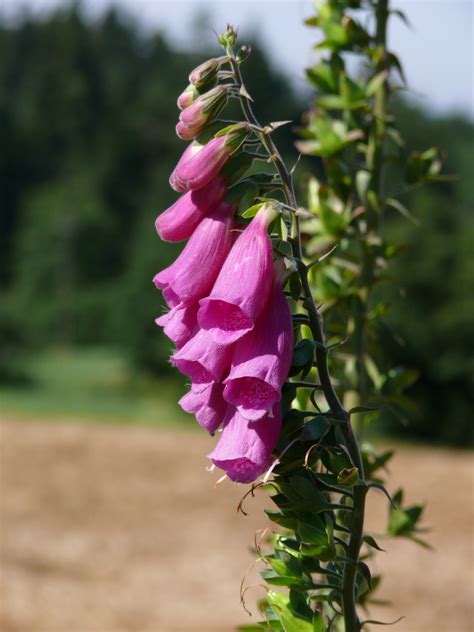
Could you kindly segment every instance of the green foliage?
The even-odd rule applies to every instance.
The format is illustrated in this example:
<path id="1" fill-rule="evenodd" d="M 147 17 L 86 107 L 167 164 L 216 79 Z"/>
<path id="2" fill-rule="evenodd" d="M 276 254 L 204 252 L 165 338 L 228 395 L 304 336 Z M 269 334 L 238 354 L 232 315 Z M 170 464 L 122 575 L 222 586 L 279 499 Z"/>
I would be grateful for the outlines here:
<path id="1" fill-rule="evenodd" d="M 266 568 L 260 573 L 267 584 L 287 589 L 283 592 L 269 591 L 261 609 L 266 621 L 259 624 L 261 629 L 294 630 L 330 630 L 341 624 L 346 632 L 359 632 L 365 624 L 379 622 L 359 620 L 358 607 L 371 604 L 381 577 L 373 577 L 368 562 L 381 548 L 372 534 L 364 533 L 365 502 L 370 489 L 382 490 L 389 502 L 388 524 L 382 537 L 405 537 L 427 547 L 419 537 L 423 503 L 404 507 L 402 489 L 392 499 L 385 486 L 383 470 L 393 455 L 393 451 L 380 452 L 365 443 L 359 446 L 358 438 L 369 424 L 379 419 L 381 410 L 401 415 L 414 409 L 405 392 L 418 378 L 417 370 L 392 365 L 385 333 L 390 330 L 388 299 L 380 298 L 393 280 L 391 270 L 404 248 L 392 241 L 390 209 L 407 219 L 414 219 L 401 197 L 423 184 L 445 182 L 439 150 L 433 147 L 421 152 L 408 149 L 390 111 L 391 79 L 394 69 L 403 74 L 397 58 L 387 50 L 388 0 L 373 1 L 374 33 L 364 30 L 349 11 L 355 4 L 344 0 L 329 0 L 317 4 L 317 16 L 309 22 L 322 30 L 325 38 L 317 47 L 326 52 L 309 76 L 319 90 L 297 147 L 304 153 L 321 159 L 323 178 L 309 178 L 307 210 L 299 208 L 294 194 L 292 176 L 278 152 L 268 127 L 261 127 L 246 99 L 248 95 L 231 47 L 227 48 L 234 79 L 240 87 L 242 111 L 274 166 L 286 201 L 273 203 L 281 212 L 277 235 L 273 236 L 274 250 L 286 258 L 290 269 L 287 293 L 292 299 L 295 344 L 289 382 L 283 392 L 283 427 L 277 459 L 263 480 L 271 478 L 273 508 L 265 513 L 280 529 L 271 535 L 269 552 L 257 551 Z M 367 74 L 355 80 L 348 75 L 342 51 L 359 53 Z M 324 304 L 325 331 L 315 300 Z M 355 433 L 351 421 L 358 421 Z M 296 273 L 300 282 L 295 288 Z"/>
<path id="2" fill-rule="evenodd" d="M 160 35 L 146 36 L 112 10 L 95 24 L 85 20 L 78 9 L 67 9 L 38 20 L 27 18 L 14 27 L 0 24 L 0 182 L 2 193 L 0 208 L 0 340 L 0 380 L 26 381 L 27 353 L 51 344 L 111 344 L 122 350 L 138 369 L 166 372 L 169 344 L 152 322 L 164 307 L 150 279 L 176 255 L 177 246 L 159 243 L 152 229 L 155 216 L 174 201 L 166 180 L 185 144 L 175 139 L 176 97 L 183 89 L 188 71 L 201 61 L 202 55 L 176 53 Z M 459 117 L 435 118 L 398 102 L 394 108 L 398 129 L 388 123 L 389 151 L 401 149 L 410 159 L 410 173 L 392 164 L 385 177 L 387 197 L 398 200 L 419 223 L 416 228 L 392 207 L 385 209 L 384 230 L 391 239 L 384 256 L 393 260 L 389 282 L 374 289 L 379 308 L 368 312 L 373 328 L 378 327 L 378 345 L 383 345 L 385 364 L 367 367 L 368 380 L 379 383 L 385 399 L 394 403 L 394 411 L 383 413 L 384 427 L 400 435 L 463 445 L 474 442 L 469 415 L 474 404 L 471 302 L 474 294 L 473 227 L 471 212 L 474 200 L 471 172 L 474 125 Z M 346 95 L 346 109 L 320 107 L 300 142 L 322 143 L 327 179 L 338 179 L 338 188 L 324 182 L 308 191 L 313 218 L 304 222 L 324 231 L 306 243 L 308 254 L 320 257 L 337 241 L 338 247 L 328 259 L 313 269 L 330 339 L 343 339 L 346 333 L 336 326 L 337 300 L 353 286 L 358 270 L 350 245 L 341 238 L 355 209 L 344 202 L 354 188 L 354 173 L 341 171 L 340 154 L 351 160 L 364 142 L 357 119 L 365 110 L 354 107 L 362 91 L 370 96 L 386 79 L 379 71 L 368 77 L 348 74 L 341 51 L 330 47 L 331 55 L 308 70 L 308 78 L 323 97 Z M 246 82 L 261 120 L 299 119 L 301 106 L 286 83 L 256 45 L 246 69 Z M 429 145 L 446 148 L 444 173 L 457 175 L 458 180 L 438 182 L 418 191 L 415 180 L 438 177 L 439 149 L 426 154 L 418 149 Z M 357 199 L 365 205 L 371 197 L 370 171 L 360 164 L 355 175 Z M 321 159 L 304 157 L 297 172 L 323 175 Z M 292 126 L 276 131 L 284 155 L 291 155 Z M 356 387 L 355 361 L 347 360 L 342 384 Z M 264 161 L 256 161 L 255 173 L 272 168 Z M 392 73 L 398 73 L 396 59 L 390 55 Z M 293 274 L 292 294 L 301 293 Z M 374 243 L 369 250 L 377 257 L 381 248 Z M 345 299 L 357 305 L 356 291 Z M 413 385 L 406 382 L 417 373 L 419 377 Z M 334 3 L 338 12 L 345 3 Z M 342 352 L 355 342 L 353 336 Z"/>
<path id="3" fill-rule="evenodd" d="M 71 348 L 57 347 L 37 352 L 24 360 L 22 366 L 30 381 L 24 379 L 4 380 L 0 386 L 0 408 L 4 415 L 12 414 L 30 419 L 43 418 L 49 421 L 81 418 L 88 421 L 108 421 L 116 423 L 147 423 L 168 426 L 179 424 L 191 424 L 189 415 L 184 414 L 176 403 L 184 389 L 173 380 L 162 377 L 158 388 L 155 380 L 142 375 L 138 377 L 131 368 L 121 352 L 108 346 L 104 347 L 77 347 Z"/>
<path id="4" fill-rule="evenodd" d="M 166 180 L 186 145 L 174 135 L 177 118 L 176 96 L 185 88 L 187 75 L 200 59 L 195 55 L 175 52 L 160 34 L 148 36 L 112 8 L 95 24 L 85 19 L 77 4 L 38 20 L 26 18 L 14 27 L 0 25 L 0 132 L 2 136 L 0 183 L 3 194 L 0 209 L 0 282 L 3 290 L 0 311 L 0 326 L 9 337 L 11 347 L 0 356 L 2 374 L 13 373 L 13 353 L 21 361 L 21 347 L 35 349 L 54 344 L 110 344 L 121 348 L 138 369 L 166 373 L 169 343 L 153 322 L 165 307 L 152 282 L 153 275 L 175 257 L 180 246 L 159 243 L 153 227 L 155 216 L 175 200 Z M 247 82 L 270 120 L 276 120 L 279 110 L 296 119 L 300 108 L 291 88 L 256 46 Z M 284 128 L 279 133 L 285 149 L 291 148 L 291 130 Z"/>

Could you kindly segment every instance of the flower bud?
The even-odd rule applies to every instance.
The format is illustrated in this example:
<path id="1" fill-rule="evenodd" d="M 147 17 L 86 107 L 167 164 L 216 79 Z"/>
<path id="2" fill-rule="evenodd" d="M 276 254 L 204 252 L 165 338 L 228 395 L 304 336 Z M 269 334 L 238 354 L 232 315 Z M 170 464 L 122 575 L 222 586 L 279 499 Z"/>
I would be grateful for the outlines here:
<path id="1" fill-rule="evenodd" d="M 227 50 L 228 48 L 232 48 L 236 43 L 238 35 L 236 31 L 231 24 L 227 24 L 227 29 L 225 33 L 218 35 L 218 40 L 221 45 Z"/>
<path id="2" fill-rule="evenodd" d="M 202 150 L 204 146 L 196 142 L 192 142 L 186 149 L 183 153 L 176 166 L 170 176 L 169 181 L 170 186 L 176 191 L 181 192 L 187 192 L 189 189 L 184 182 L 179 179 L 178 174 L 183 165 L 193 158 Z"/>
<path id="3" fill-rule="evenodd" d="M 218 71 L 221 65 L 227 58 L 213 58 L 204 62 L 195 68 L 189 75 L 189 82 L 199 90 L 211 84 L 216 79 Z"/>
<path id="4" fill-rule="evenodd" d="M 195 100 L 195 99 L 199 97 L 199 93 L 197 89 L 190 83 L 186 88 L 181 94 L 178 98 L 177 103 L 179 109 L 183 110 L 191 105 Z"/>
<path id="5" fill-rule="evenodd" d="M 188 107 L 181 112 L 176 130 L 177 135 L 184 140 L 191 140 L 201 132 L 205 125 L 209 123 L 225 105 L 227 101 L 227 89 L 223 86 L 218 86 L 198 98 Z"/>
<path id="6" fill-rule="evenodd" d="M 247 123 L 243 122 L 228 126 L 225 130 L 226 146 L 231 147 L 233 153 L 237 149 L 238 149 L 247 137 L 249 133 L 249 128 Z M 222 130 L 220 133 L 222 134 Z"/>
<path id="7" fill-rule="evenodd" d="M 218 173 L 232 152 L 232 147 L 227 145 L 225 136 L 212 139 L 205 146 L 194 143 L 189 146 L 178 163 L 170 177 L 170 184 L 175 190 L 182 191 L 197 190 L 203 187 L 211 181 Z M 191 146 L 197 149 L 189 151 Z"/>

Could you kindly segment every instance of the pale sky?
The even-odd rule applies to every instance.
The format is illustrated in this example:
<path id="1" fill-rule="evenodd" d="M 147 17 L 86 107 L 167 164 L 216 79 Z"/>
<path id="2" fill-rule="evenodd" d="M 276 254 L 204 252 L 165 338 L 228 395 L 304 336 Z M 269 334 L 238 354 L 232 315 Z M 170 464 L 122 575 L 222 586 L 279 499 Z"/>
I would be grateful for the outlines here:
<path id="1" fill-rule="evenodd" d="M 403 10 L 407 15 L 412 26 L 408 28 L 397 18 L 392 18 L 389 39 L 390 48 L 402 59 L 413 97 L 436 111 L 449 112 L 462 112 L 474 118 L 474 0 L 393 0 L 392 5 Z M 303 69 L 316 58 L 311 46 L 318 41 L 318 32 L 303 25 L 303 19 L 313 13 L 311 0 L 114 0 L 83 0 L 83 5 L 89 14 L 98 15 L 113 3 L 126 9 L 147 30 L 160 29 L 179 49 L 194 45 L 196 38 L 191 28 L 195 14 L 206 9 L 213 30 L 222 32 L 228 22 L 240 28 L 241 40 L 245 42 L 245 35 L 257 33 L 271 55 L 273 62 L 293 77 L 296 84 L 303 85 Z M 0 0 L 0 14 L 11 16 L 23 5 L 35 12 L 44 12 L 53 7 L 67 4 L 66 0 Z M 214 35 L 209 28 L 209 42 Z"/>

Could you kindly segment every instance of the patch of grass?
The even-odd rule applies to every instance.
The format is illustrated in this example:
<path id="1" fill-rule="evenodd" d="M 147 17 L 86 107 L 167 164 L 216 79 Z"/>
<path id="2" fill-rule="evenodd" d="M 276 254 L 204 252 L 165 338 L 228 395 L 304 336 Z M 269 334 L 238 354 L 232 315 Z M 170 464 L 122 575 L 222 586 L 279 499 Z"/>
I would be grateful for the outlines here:
<path id="1" fill-rule="evenodd" d="M 162 425 L 193 424 L 193 418 L 182 411 L 176 402 L 185 390 L 183 383 L 168 377 L 153 379 L 136 376 L 122 355 L 114 350 L 101 348 L 78 348 L 74 349 L 53 349 L 37 355 L 29 364 L 27 368 L 32 383 L 20 386 L 0 385 L 0 408 L 1 412 L 24 416 L 47 417 L 51 419 L 84 418 L 104 421 L 152 423 Z"/>

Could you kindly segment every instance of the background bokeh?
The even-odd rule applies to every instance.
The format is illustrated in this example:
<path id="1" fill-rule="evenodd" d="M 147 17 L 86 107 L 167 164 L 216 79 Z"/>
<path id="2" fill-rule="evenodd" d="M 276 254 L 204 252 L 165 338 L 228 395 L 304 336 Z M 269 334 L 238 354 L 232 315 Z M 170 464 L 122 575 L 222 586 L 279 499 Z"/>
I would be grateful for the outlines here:
<path id="1" fill-rule="evenodd" d="M 252 62 L 245 66 L 246 81 L 261 120 L 293 119 L 296 127 L 312 98 L 303 81 L 303 66 L 312 59 L 308 47 L 315 32 L 303 28 L 305 2 L 217 3 L 125 2 L 115 7 L 106 3 L 31 2 L 22 8 L 15 2 L 4 0 L 0 13 L 0 413 L 7 443 L 3 468 L 12 497 L 5 505 L 1 565 L 10 570 L 11 589 L 4 617 L 5 629 L 28 631 L 151 630 L 167 632 L 197 628 L 160 622 L 141 612 L 112 624 L 100 611 L 115 611 L 109 595 L 94 599 L 93 593 L 65 592 L 78 609 L 93 604 L 84 624 L 39 616 L 32 593 L 39 597 L 51 574 L 76 561 L 74 554 L 51 549 L 54 561 L 34 558 L 54 542 L 54 533 L 76 535 L 76 556 L 106 542 L 112 528 L 94 523 L 77 532 L 67 520 L 100 511 L 130 477 L 136 480 L 131 508 L 146 481 L 149 501 L 154 498 L 150 475 L 162 480 L 165 470 L 171 505 L 176 485 L 188 485 L 175 471 L 194 477 L 195 468 L 204 468 L 205 440 L 195 438 L 193 422 L 175 404 L 185 386 L 168 362 L 170 346 L 153 322 L 164 306 L 150 279 L 176 255 L 176 246 L 160 242 L 153 227 L 155 216 L 176 198 L 166 180 L 184 146 L 174 135 L 177 113 L 175 102 L 190 69 L 215 51 L 211 27 L 223 30 L 225 17 L 242 19 L 241 37 L 253 43 Z M 400 53 L 415 91 L 397 99 L 395 110 L 404 136 L 412 149 L 438 145 L 445 153 L 445 172 L 457 178 L 408 194 L 405 201 L 420 224 L 389 216 L 386 227 L 391 239 L 407 245 L 385 293 L 392 306 L 390 321 L 401 343 L 385 350 L 393 361 L 417 370 L 420 377 L 408 392 L 414 403 L 403 423 L 387 418 L 374 431 L 383 441 L 400 440 L 426 445 L 472 446 L 474 351 L 473 319 L 474 295 L 474 181 L 472 177 L 474 129 L 472 105 L 472 5 L 424 2 L 402 3 L 416 24 L 415 33 L 398 24 L 391 33 L 391 46 Z M 137 468 L 142 431 L 144 450 L 155 441 L 173 453 L 173 460 L 159 468 L 164 453 L 157 451 L 155 466 Z M 463 486 L 472 474 L 465 452 L 429 452 L 465 466 Z M 286 156 L 295 157 L 293 128 L 281 129 L 278 139 Z M 199 511 L 187 495 L 177 521 L 198 520 Z M 221 493 L 219 510 L 213 504 L 216 531 L 225 511 L 226 496 Z M 188 445 L 198 440 L 203 460 L 188 460 Z M 132 521 L 130 539 L 142 537 L 140 522 Z M 226 630 L 222 619 L 204 626 L 202 630 Z M 225 598 L 237 600 L 239 576 Z M 153 517 L 158 535 L 166 506 Z M 118 484 L 103 489 L 116 466 Z M 165 567 L 157 559 L 147 572 L 162 573 Z M 126 428 L 103 428 L 103 422 L 126 423 Z M 124 558 L 122 567 L 115 559 L 114 574 L 132 563 Z M 117 518 L 124 529 L 130 516 L 126 511 Z M 55 610 L 53 589 L 43 599 Z M 95 483 L 84 470 L 90 466 L 99 478 Z M 69 496 L 80 500 L 67 513 Z M 106 496 L 89 496 L 94 485 Z M 48 520 L 65 518 L 48 531 Z M 193 494 L 213 494 L 208 485 Z M 312 169 L 311 161 L 304 161 L 300 172 Z M 179 590 L 171 575 L 166 585 Z M 154 534 L 147 545 L 157 551 Z M 106 568 L 112 555 L 97 563 Z M 136 428 L 146 422 L 154 429 Z M 124 472 L 117 462 L 130 464 Z M 104 444 L 103 460 L 97 446 Z"/>

